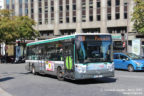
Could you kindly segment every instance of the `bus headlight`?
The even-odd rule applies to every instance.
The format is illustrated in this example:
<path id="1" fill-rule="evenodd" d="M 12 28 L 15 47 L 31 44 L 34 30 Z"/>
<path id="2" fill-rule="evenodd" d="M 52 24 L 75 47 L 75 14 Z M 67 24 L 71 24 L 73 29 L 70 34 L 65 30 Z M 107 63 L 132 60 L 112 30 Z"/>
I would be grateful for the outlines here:
<path id="1" fill-rule="evenodd" d="M 76 65 L 76 71 L 80 73 L 86 73 L 86 66 L 84 65 Z"/>
<path id="2" fill-rule="evenodd" d="M 114 71 L 114 63 L 110 63 L 112 64 L 107 64 L 107 67 L 108 71 Z"/>
<path id="3" fill-rule="evenodd" d="M 82 68 L 83 67 L 79 66 L 78 65 L 77 70 L 79 73 L 82 73 Z"/>

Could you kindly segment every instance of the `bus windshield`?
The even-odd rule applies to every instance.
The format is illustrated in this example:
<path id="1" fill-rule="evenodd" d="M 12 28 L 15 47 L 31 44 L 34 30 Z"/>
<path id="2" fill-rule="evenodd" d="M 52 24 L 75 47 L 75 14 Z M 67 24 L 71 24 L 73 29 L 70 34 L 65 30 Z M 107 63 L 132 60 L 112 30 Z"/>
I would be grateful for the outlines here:
<path id="1" fill-rule="evenodd" d="M 78 51 L 77 49 L 77 58 L 79 63 L 86 63 L 101 62 L 110 62 L 112 61 L 111 54 L 112 56 L 111 50 L 112 52 L 111 47 L 112 49 L 111 45 L 111 41 L 80 41 L 80 47 Z"/>

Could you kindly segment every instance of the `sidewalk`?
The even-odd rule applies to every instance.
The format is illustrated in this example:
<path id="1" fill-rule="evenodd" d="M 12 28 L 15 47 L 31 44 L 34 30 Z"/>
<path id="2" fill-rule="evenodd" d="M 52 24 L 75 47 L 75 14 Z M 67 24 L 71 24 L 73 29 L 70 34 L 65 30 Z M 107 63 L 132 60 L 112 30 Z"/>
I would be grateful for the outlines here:
<path id="1" fill-rule="evenodd" d="M 11 95 L 3 90 L 3 89 L 0 88 L 0 96 L 13 96 Z"/>

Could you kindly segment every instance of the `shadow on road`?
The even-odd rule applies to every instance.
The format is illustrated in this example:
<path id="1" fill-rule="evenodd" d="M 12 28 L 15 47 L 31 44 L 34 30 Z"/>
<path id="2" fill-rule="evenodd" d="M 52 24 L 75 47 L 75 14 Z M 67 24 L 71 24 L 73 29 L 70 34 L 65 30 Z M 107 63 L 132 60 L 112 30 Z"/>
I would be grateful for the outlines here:
<path id="1" fill-rule="evenodd" d="M 65 79 L 64 82 L 73 83 L 73 84 L 82 85 L 95 84 L 109 83 L 113 83 L 116 82 L 117 79 L 115 78 L 110 78 L 106 77 L 108 78 L 105 77 L 103 78 L 92 79 L 78 80 L 73 80 Z M 48 78 L 57 79 L 57 77 L 52 75 L 40 75 L 39 73 L 39 76 L 48 77 Z M 60 80 L 60 82 L 61 82 L 61 81 Z"/>
<path id="2" fill-rule="evenodd" d="M 103 78 L 92 79 L 78 80 L 73 80 L 65 79 L 64 82 L 72 83 L 75 84 L 82 85 L 95 84 L 109 83 L 113 83 L 116 82 L 117 79 L 115 78 L 105 77 Z M 53 79 L 57 79 L 57 77 L 53 75 L 43 74 L 38 74 L 36 75 L 40 76 Z M 19 73 L 22 74 L 26 75 L 29 74 L 33 74 L 29 72 L 25 72 L 27 73 Z M 60 82 L 61 82 L 61 81 L 60 80 Z"/>
<path id="3" fill-rule="evenodd" d="M 1 78 L 0 76 L 0 82 L 1 82 L 7 81 L 15 78 L 12 77 L 7 77 Z"/>
<path id="4" fill-rule="evenodd" d="M 114 69 L 118 71 L 128 72 L 130 71 L 127 70 L 121 69 Z M 137 71 L 133 71 L 136 72 L 144 72 L 144 70 L 135 70 Z M 130 72 L 131 73 L 132 73 L 134 72 Z"/>
<path id="5" fill-rule="evenodd" d="M 99 78 L 95 79 L 91 79 L 79 80 L 74 81 L 72 80 L 64 80 L 70 83 L 81 85 L 95 84 L 109 83 L 113 83 L 116 82 L 117 79 L 115 78 Z"/>

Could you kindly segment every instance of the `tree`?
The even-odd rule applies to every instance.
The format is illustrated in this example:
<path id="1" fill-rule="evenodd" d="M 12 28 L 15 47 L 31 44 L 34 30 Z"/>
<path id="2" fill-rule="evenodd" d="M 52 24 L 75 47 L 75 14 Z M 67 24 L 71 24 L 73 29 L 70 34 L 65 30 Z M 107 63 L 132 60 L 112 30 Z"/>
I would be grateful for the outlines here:
<path id="1" fill-rule="evenodd" d="M 144 0 L 134 0 L 136 5 L 135 4 L 133 15 L 132 13 L 133 18 L 132 16 L 132 21 L 134 21 L 134 29 L 141 34 L 144 34 Z"/>
<path id="2" fill-rule="evenodd" d="M 22 17 L 18 17 L 16 18 L 17 26 L 18 36 L 19 34 L 18 38 L 21 40 L 26 40 L 24 39 L 30 40 L 28 39 L 33 39 L 39 35 L 38 31 L 36 31 L 33 27 L 35 24 L 34 20 L 29 18 L 28 16 L 20 16 Z"/>
<path id="3" fill-rule="evenodd" d="M 24 42 L 24 44 L 22 45 L 25 50 L 25 41 L 26 40 L 33 39 L 39 35 L 38 31 L 35 30 L 34 27 L 36 23 L 35 24 L 34 20 L 26 16 L 14 16 L 12 15 L 13 11 L 4 9 L 5 10 L 0 10 L 0 43 L 3 42 L 7 44 L 8 43 L 15 42 L 17 40 L 22 40 L 20 41 Z M 23 52 L 24 54 L 24 49 Z"/>
<path id="4" fill-rule="evenodd" d="M 29 39 L 33 39 L 39 35 L 38 32 L 39 31 L 37 31 L 32 27 L 36 25 L 35 24 L 34 20 L 26 16 L 12 16 L 12 11 L 7 10 L 3 9 L 5 10 L 0 10 L 0 42 L 9 42 L 14 41 L 18 39 L 22 40 Z"/>
<path id="5" fill-rule="evenodd" d="M 36 31 L 33 27 L 35 24 L 34 20 L 29 18 L 28 16 L 20 16 L 22 17 L 17 17 L 16 20 L 17 24 L 16 27 L 17 25 L 18 39 L 22 42 L 24 42 L 20 44 L 23 46 L 23 54 L 24 56 L 25 45 L 25 43 L 26 45 L 25 40 L 28 40 L 33 39 L 39 35 L 38 31 Z"/>
<path id="6" fill-rule="evenodd" d="M 15 20 L 14 22 L 15 18 L 14 16 L 11 16 L 12 11 L 4 10 L 0 10 L 0 42 L 8 42 L 16 40 L 14 39 L 19 37 L 18 36 L 16 29 L 17 31 L 15 24 L 16 26 L 16 24 Z"/>

